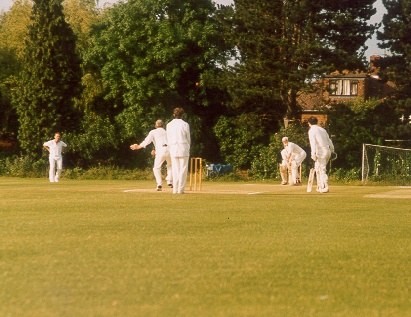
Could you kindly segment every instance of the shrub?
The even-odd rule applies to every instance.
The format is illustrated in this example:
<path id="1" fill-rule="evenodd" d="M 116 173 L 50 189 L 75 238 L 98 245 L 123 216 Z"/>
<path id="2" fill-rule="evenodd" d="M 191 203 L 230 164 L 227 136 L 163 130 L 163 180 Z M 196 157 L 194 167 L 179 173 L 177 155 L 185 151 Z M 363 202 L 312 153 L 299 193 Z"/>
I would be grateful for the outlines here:
<path id="1" fill-rule="evenodd" d="M 125 169 L 114 166 L 106 166 L 98 165 L 88 169 L 84 169 L 79 167 L 69 168 L 63 168 L 63 177 L 70 179 L 89 179 L 112 180 L 120 179 L 127 180 L 149 180 L 153 179 L 153 174 L 151 169 L 139 170 L 141 169 Z M 9 157 L 4 159 L 0 159 L 0 175 L 3 176 L 15 177 L 40 178 L 47 177 L 48 173 L 49 163 L 48 159 L 43 158 L 39 160 L 34 160 L 33 158 L 26 156 L 18 157 Z"/>
<path id="2" fill-rule="evenodd" d="M 72 179 L 86 179 L 109 180 L 151 180 L 154 178 L 153 173 L 151 169 L 139 170 L 141 169 L 124 169 L 119 167 L 113 166 L 103 166 L 99 165 L 86 169 L 78 168 L 68 169 L 64 170 L 64 177 Z"/>
<path id="3" fill-rule="evenodd" d="M 258 115 L 251 113 L 246 113 L 235 117 L 229 117 L 221 116 L 218 121 L 213 130 L 218 140 L 220 148 L 220 153 L 225 161 L 240 169 L 245 169 L 250 167 L 250 164 L 254 157 L 259 153 L 263 143 L 267 142 L 263 127 L 262 120 Z"/>
<path id="4" fill-rule="evenodd" d="M 342 181 L 346 183 L 349 183 L 361 181 L 361 168 L 354 168 L 349 170 L 345 170 L 341 168 L 337 168 L 330 176 L 330 178 L 336 181 Z"/>
<path id="5" fill-rule="evenodd" d="M 29 156 L 23 156 L 21 157 L 13 156 L 0 160 L 0 175 L 6 176 L 17 177 L 32 177 L 37 178 L 44 177 L 47 172 L 48 160 L 42 158 L 37 160 Z"/>

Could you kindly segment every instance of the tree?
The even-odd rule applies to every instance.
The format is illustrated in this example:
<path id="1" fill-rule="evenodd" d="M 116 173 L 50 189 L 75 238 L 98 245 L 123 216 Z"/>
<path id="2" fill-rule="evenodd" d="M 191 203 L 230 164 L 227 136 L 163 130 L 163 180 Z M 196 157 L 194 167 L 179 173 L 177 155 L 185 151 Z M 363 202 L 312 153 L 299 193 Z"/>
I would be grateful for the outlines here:
<path id="1" fill-rule="evenodd" d="M 0 133 L 6 136 L 12 141 L 15 141 L 18 129 L 16 109 L 12 106 L 11 99 L 11 91 L 15 86 L 17 77 L 23 68 L 24 40 L 27 36 L 27 29 L 30 22 L 31 1 L 27 0 L 15 0 L 9 11 L 0 14 L 0 107 L 2 116 L 0 120 Z"/>
<path id="2" fill-rule="evenodd" d="M 53 135 L 55 131 L 67 132 L 73 131 L 78 123 L 73 105 L 73 99 L 81 93 L 81 77 L 80 60 L 76 52 L 75 43 L 76 39 L 72 30 L 65 20 L 61 0 L 34 0 L 34 4 L 31 17 L 32 23 L 29 28 L 28 39 L 26 43 L 24 62 L 24 67 L 22 72 L 18 90 L 13 99 L 16 105 L 19 118 L 19 125 L 18 138 L 22 150 L 27 154 L 37 157 L 42 153 L 42 142 Z"/>
<path id="3" fill-rule="evenodd" d="M 409 35 L 411 31 L 411 0 L 382 0 L 387 12 L 382 19 L 383 27 L 383 31 L 377 31 L 377 39 L 380 40 L 379 47 L 390 51 L 391 55 L 380 59 L 379 65 L 384 79 L 393 81 L 396 86 L 397 94 L 396 98 L 402 99 L 411 97 L 411 40 Z"/>
<path id="4" fill-rule="evenodd" d="M 383 31 L 377 31 L 377 37 L 380 41 L 379 48 L 388 49 L 391 54 L 384 57 L 378 60 L 377 64 L 380 68 L 380 75 L 383 80 L 392 81 L 395 85 L 396 93 L 391 96 L 390 100 L 384 102 L 391 107 L 395 105 L 395 111 L 397 114 L 397 120 L 396 125 L 391 127 L 396 132 L 392 132 L 398 139 L 406 140 L 411 138 L 411 123 L 409 119 L 411 116 L 411 40 L 409 35 L 411 31 L 411 0 L 383 0 L 383 3 L 388 12 L 383 17 Z M 404 145 L 409 146 L 409 143 Z"/>
<path id="5" fill-rule="evenodd" d="M 267 117 L 267 129 L 277 124 L 277 120 L 285 116 L 289 119 L 298 118 L 299 110 L 297 99 L 298 93 L 309 87 L 313 80 L 330 71 L 347 69 L 351 70 L 364 68 L 365 41 L 371 37 L 374 27 L 366 22 L 375 12 L 372 6 L 375 0 L 321 0 L 317 1 L 307 0 L 235 0 L 235 11 L 233 19 L 233 34 L 239 53 L 239 62 L 233 70 L 231 83 L 229 89 L 233 99 L 231 106 L 244 111 L 256 111 L 262 116 Z"/>
<path id="6" fill-rule="evenodd" d="M 221 154 L 227 163 L 234 165 L 237 169 L 246 169 L 250 167 L 250 162 L 257 156 L 261 149 L 265 136 L 259 116 L 252 113 L 238 115 L 235 120 L 225 116 L 221 116 L 213 129 L 219 141 L 219 143 Z"/>
<path id="7" fill-rule="evenodd" d="M 88 74 L 101 81 L 103 86 L 102 96 L 109 107 L 103 107 L 93 102 L 90 110 L 110 118 L 112 123 L 116 125 L 120 134 L 119 142 L 126 142 L 143 137 L 158 118 L 171 119 L 172 109 L 177 106 L 182 106 L 187 112 L 193 135 L 193 155 L 209 152 L 204 149 L 208 142 L 200 142 L 211 133 L 212 123 L 218 115 L 220 103 L 214 99 L 216 88 L 207 85 L 217 75 L 220 66 L 226 63 L 225 51 L 227 46 L 224 41 L 215 16 L 215 7 L 211 0 L 130 0 L 125 3 L 121 2 L 104 12 L 99 22 L 92 31 L 92 47 L 85 56 L 85 68 Z"/>
<path id="8" fill-rule="evenodd" d="M 78 52 L 81 56 L 86 49 L 89 45 L 89 34 L 91 30 L 91 26 L 97 22 L 98 16 L 98 10 L 96 6 L 96 0 L 65 0 L 63 1 L 65 19 L 72 29 L 77 38 L 76 44 Z"/>
<path id="9" fill-rule="evenodd" d="M 394 140 L 402 137 L 396 127 L 398 123 L 399 114 L 394 103 L 388 101 L 380 102 L 376 100 L 361 101 L 357 101 L 344 104 L 342 103 L 334 105 L 330 110 L 328 123 L 331 137 L 332 136 L 334 145 L 337 153 L 341 154 L 332 166 L 339 168 L 350 169 L 354 168 L 359 169 L 361 166 L 361 153 L 363 144 L 366 143 L 383 145 L 386 139 Z"/>

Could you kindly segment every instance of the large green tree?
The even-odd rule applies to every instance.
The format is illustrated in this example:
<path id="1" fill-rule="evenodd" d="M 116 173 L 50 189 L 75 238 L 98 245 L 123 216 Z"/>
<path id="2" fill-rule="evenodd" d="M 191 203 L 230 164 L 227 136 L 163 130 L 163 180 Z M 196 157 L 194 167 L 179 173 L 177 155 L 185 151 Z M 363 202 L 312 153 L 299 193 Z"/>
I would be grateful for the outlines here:
<path id="1" fill-rule="evenodd" d="M 233 34 L 239 53 L 239 62 L 234 70 L 229 88 L 233 99 L 233 106 L 244 111 L 257 111 L 268 119 L 268 127 L 284 116 L 293 119 L 298 117 L 299 111 L 297 100 L 298 93 L 308 88 L 314 79 L 318 78 L 328 71 L 347 69 L 351 70 L 364 68 L 365 41 L 371 37 L 374 27 L 367 22 L 375 12 L 373 6 L 374 0 L 291 0 L 234 0 L 235 10 L 233 21 Z"/>
<path id="2" fill-rule="evenodd" d="M 24 66 L 21 76 L 19 87 L 16 92 L 14 100 L 19 118 L 18 140 L 24 153 L 37 157 L 41 154 L 42 148 L 41 144 L 53 135 L 56 130 L 67 132 L 74 130 L 78 122 L 73 105 L 73 100 L 81 91 L 81 77 L 80 60 L 76 52 L 76 39 L 73 31 L 65 20 L 61 0 L 34 0 L 31 18 L 32 22 L 29 28 L 28 38 L 26 42 L 24 61 Z"/>
<path id="3" fill-rule="evenodd" d="M 382 0 L 387 11 L 382 20 L 384 30 L 377 32 L 377 37 L 380 41 L 379 48 L 387 49 L 390 53 L 377 61 L 377 64 L 380 68 L 381 79 L 390 81 L 395 83 L 396 93 L 392 95 L 390 99 L 384 100 L 388 107 L 394 105 L 397 113 L 398 111 L 397 125 L 395 126 L 396 132 L 396 137 L 401 140 L 411 139 L 411 39 L 409 35 L 411 32 L 411 0 Z M 405 146 L 411 146 L 409 141 Z"/>
<path id="4" fill-rule="evenodd" d="M 11 91 L 15 86 L 16 78 L 20 73 L 23 67 L 22 63 L 24 51 L 24 40 L 27 36 L 27 28 L 30 21 L 31 4 L 31 0 L 15 0 L 9 11 L 0 14 L 0 110 L 1 114 L 0 121 L 0 136 L 15 142 L 18 128 L 16 110 L 11 103 Z"/>
<path id="5" fill-rule="evenodd" d="M 85 58 L 85 65 L 88 74 L 101 81 L 103 87 L 102 94 L 90 104 L 90 110 L 108 118 L 116 125 L 121 136 L 118 140 L 125 143 L 138 140 L 148 132 L 157 118 L 171 119 L 172 109 L 177 106 L 185 107 L 192 128 L 193 140 L 193 154 L 210 153 L 202 147 L 210 143 L 211 127 L 222 105 L 217 97 L 219 88 L 210 84 L 217 75 L 220 67 L 226 63 L 226 54 L 227 46 L 223 39 L 221 31 L 215 17 L 215 6 L 211 0 L 130 0 L 125 3 L 121 2 L 103 13 L 99 23 L 94 29 L 91 40 L 92 46 Z M 202 138 L 210 142 L 199 142 Z"/>
<path id="6" fill-rule="evenodd" d="M 383 26 L 383 30 L 377 32 L 377 38 L 380 40 L 379 47 L 389 51 L 390 55 L 386 56 L 380 61 L 379 66 L 381 66 L 382 74 L 384 78 L 392 81 L 396 84 L 396 88 L 398 93 L 397 97 L 402 98 L 411 96 L 411 40 L 410 36 L 411 28 L 411 0 L 382 0 L 387 11 L 382 20 Z"/>
<path id="7" fill-rule="evenodd" d="M 243 140 L 241 147 L 250 156 L 243 158 L 242 167 L 249 167 L 254 158 L 252 154 L 263 145 L 268 144 L 271 135 L 281 128 L 283 119 L 296 120 L 300 117 L 300 109 L 297 102 L 299 93 L 312 89 L 311 84 L 329 71 L 348 69 L 364 69 L 365 42 L 372 34 L 375 26 L 367 24 L 369 19 L 375 11 L 372 6 L 375 0 L 317 0 L 234 0 L 235 7 L 230 10 L 226 8 L 220 16 L 225 25 L 231 25 L 231 32 L 226 32 L 228 42 L 234 44 L 238 53 L 235 65 L 226 73 L 224 84 L 231 98 L 228 107 L 229 117 L 222 117 L 217 126 L 228 122 L 231 127 L 241 126 L 244 114 L 251 113 L 258 116 L 257 123 L 259 138 L 248 139 L 241 128 L 235 133 L 242 136 L 236 140 Z M 240 145 L 220 139 L 222 154 L 228 160 L 233 157 L 230 153 L 235 153 Z"/>

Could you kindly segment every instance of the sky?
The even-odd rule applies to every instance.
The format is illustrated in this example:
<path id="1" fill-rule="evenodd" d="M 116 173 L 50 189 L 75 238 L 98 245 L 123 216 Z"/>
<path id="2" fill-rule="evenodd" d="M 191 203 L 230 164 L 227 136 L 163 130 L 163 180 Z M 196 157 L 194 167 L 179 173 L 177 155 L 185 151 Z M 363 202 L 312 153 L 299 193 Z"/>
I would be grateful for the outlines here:
<path id="1" fill-rule="evenodd" d="M 378 40 L 377 42 L 376 38 L 374 34 L 374 38 L 366 42 L 368 49 L 366 53 L 368 60 L 371 55 L 382 55 L 386 53 L 377 46 Z M 382 0 L 376 0 L 375 7 L 377 8 L 377 12 L 371 19 L 370 23 L 377 23 L 381 22 L 382 17 L 385 12 L 385 8 L 382 4 Z M 8 10 L 13 4 L 13 0 L 0 0 L 0 11 L 4 10 Z M 99 0 L 99 4 L 102 8 L 105 5 L 109 5 L 118 1 L 119 0 Z M 227 5 L 232 3 L 232 0 L 213 0 L 218 4 L 222 4 Z"/>

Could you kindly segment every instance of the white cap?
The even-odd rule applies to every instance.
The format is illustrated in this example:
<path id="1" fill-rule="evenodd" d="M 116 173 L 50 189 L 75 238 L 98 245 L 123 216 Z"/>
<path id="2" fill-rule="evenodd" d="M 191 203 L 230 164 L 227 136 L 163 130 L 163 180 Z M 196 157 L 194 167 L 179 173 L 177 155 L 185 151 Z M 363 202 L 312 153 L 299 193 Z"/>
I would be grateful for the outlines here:
<path id="1" fill-rule="evenodd" d="M 288 137 L 283 137 L 282 140 L 282 142 L 288 141 Z"/>

